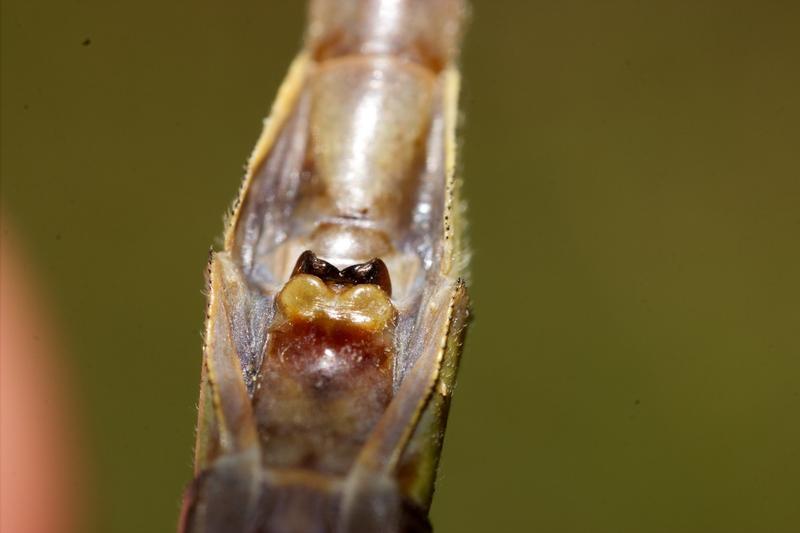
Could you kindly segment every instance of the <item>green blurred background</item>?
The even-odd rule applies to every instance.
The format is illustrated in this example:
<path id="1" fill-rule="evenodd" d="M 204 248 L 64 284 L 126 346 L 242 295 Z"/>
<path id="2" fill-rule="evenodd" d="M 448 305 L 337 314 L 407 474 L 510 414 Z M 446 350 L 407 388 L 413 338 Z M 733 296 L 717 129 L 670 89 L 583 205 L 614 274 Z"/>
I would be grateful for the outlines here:
<path id="1" fill-rule="evenodd" d="M 463 164 L 474 251 L 472 291 L 476 312 L 457 389 L 433 513 L 438 532 L 791 532 L 800 525 L 800 154 L 800 5 L 795 2 L 694 1 L 484 1 L 476 1 L 463 61 L 465 75 Z M 91 483 L 91 532 L 173 532 L 183 485 L 190 479 L 203 314 L 203 273 L 209 244 L 218 243 L 223 214 L 236 193 L 245 162 L 280 81 L 301 41 L 303 2 L 2 1 L 2 207 L 40 276 L 67 342 L 65 359 L 86 430 L 85 449 Z"/>

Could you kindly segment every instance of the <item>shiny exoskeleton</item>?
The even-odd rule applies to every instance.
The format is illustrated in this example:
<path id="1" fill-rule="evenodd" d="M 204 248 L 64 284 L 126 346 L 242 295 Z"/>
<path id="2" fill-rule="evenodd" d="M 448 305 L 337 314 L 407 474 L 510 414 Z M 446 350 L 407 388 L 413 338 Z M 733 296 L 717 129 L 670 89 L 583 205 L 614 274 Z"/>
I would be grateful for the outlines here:
<path id="1" fill-rule="evenodd" d="M 212 254 L 209 266 L 209 294 L 195 463 L 196 476 L 185 495 L 180 531 L 196 533 L 394 532 L 430 530 L 427 514 L 468 312 L 463 276 L 466 262 L 462 241 L 462 212 L 455 175 L 455 133 L 459 79 L 455 65 L 465 8 L 461 0 L 314 0 L 311 5 L 305 48 L 292 65 L 249 163 L 247 175 L 226 232 L 224 250 Z"/>

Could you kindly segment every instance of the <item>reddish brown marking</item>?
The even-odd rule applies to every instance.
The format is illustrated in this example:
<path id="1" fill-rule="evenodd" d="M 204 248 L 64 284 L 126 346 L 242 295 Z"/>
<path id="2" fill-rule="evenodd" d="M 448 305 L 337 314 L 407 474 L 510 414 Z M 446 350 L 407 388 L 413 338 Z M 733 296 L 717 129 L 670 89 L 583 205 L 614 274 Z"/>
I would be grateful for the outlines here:
<path id="1" fill-rule="evenodd" d="M 307 322 L 298 320 L 284 323 L 272 332 L 269 352 L 267 356 L 268 368 L 289 375 L 321 393 L 350 389 L 357 381 L 368 380 L 388 381 L 391 387 L 392 361 L 391 339 L 381 334 L 371 334 L 360 328 L 332 321 Z M 319 386 L 319 380 L 325 380 L 326 386 Z"/>
<path id="2" fill-rule="evenodd" d="M 297 320 L 285 322 L 272 331 L 255 402 L 264 452 L 264 461 L 271 466 L 307 468 L 326 473 L 342 473 L 346 472 L 372 428 L 387 406 L 392 396 L 393 349 L 391 332 L 372 334 L 350 324 L 325 320 L 310 321 Z"/>

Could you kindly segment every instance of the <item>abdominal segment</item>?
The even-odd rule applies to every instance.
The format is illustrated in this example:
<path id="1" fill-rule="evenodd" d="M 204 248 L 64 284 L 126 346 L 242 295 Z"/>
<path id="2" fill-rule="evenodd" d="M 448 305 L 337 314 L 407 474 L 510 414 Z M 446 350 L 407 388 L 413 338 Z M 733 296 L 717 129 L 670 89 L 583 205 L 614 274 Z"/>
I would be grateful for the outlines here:
<path id="1" fill-rule="evenodd" d="M 395 309 L 385 291 L 375 284 L 349 285 L 325 282 L 317 276 L 301 273 L 292 277 L 276 299 L 277 315 L 269 334 L 269 338 L 254 399 L 254 409 L 258 425 L 264 465 L 275 468 L 302 468 L 330 474 L 346 473 L 373 427 L 391 399 L 393 387 Z"/>

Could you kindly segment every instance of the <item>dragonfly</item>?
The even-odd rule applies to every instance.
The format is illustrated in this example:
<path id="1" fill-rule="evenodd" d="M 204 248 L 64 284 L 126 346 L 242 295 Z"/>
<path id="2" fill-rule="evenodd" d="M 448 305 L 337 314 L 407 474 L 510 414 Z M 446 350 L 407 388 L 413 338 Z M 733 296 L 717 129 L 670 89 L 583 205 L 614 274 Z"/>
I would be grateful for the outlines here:
<path id="1" fill-rule="evenodd" d="M 311 0 L 303 49 L 291 64 L 247 166 L 245 178 L 226 225 L 222 250 L 211 252 L 207 272 L 208 293 L 193 479 L 184 493 L 179 533 L 292 533 L 421 532 L 433 530 L 428 517 L 449 407 L 470 314 L 466 285 L 467 265 L 464 204 L 456 165 L 459 77 L 457 64 L 467 7 L 462 0 Z"/>

